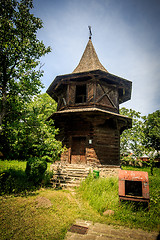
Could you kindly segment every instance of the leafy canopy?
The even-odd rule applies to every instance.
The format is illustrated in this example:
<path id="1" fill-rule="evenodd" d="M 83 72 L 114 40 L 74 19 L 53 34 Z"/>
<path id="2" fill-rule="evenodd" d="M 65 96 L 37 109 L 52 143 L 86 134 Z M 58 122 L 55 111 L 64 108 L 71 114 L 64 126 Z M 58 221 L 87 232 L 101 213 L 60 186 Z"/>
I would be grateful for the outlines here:
<path id="1" fill-rule="evenodd" d="M 136 112 L 135 110 L 131 109 L 127 109 L 123 107 L 123 108 L 119 109 L 121 114 L 129 117 L 132 118 L 132 128 L 126 130 L 122 133 L 120 141 L 120 148 L 121 154 L 124 154 L 128 152 L 129 151 L 133 153 L 136 157 L 140 157 L 143 153 L 144 149 L 143 142 L 144 138 L 143 127 L 143 117 L 142 117 L 140 112 Z"/>
<path id="2" fill-rule="evenodd" d="M 148 116 L 146 117 L 144 117 L 145 122 L 144 123 L 144 130 L 145 138 L 144 143 L 146 147 L 150 147 L 153 148 L 158 151 L 159 149 L 160 151 L 160 110 L 158 110 L 152 113 L 153 114 L 148 114 Z"/>
<path id="3" fill-rule="evenodd" d="M 121 140 L 120 144 L 121 150 L 121 154 L 127 153 L 129 151 L 133 153 L 137 157 L 139 157 L 145 153 L 147 155 L 152 152 L 153 153 L 160 150 L 160 110 L 158 110 L 147 116 L 141 116 L 141 113 L 131 109 L 121 108 L 120 113 L 129 117 L 132 118 L 132 128 L 124 131 L 121 136 Z"/>
<path id="4" fill-rule="evenodd" d="M 31 102 L 27 104 L 25 112 L 20 121 L 15 122 L 9 126 L 6 133 L 8 141 L 10 148 L 8 152 L 6 157 L 14 159 L 26 160 L 32 158 L 39 157 L 44 159 L 50 161 L 58 160 L 60 155 L 63 150 L 62 143 L 56 140 L 55 137 L 58 133 L 58 129 L 55 129 L 53 120 L 48 121 L 46 120 L 56 109 L 57 103 L 47 94 L 42 94 L 34 97 Z"/>
<path id="5" fill-rule="evenodd" d="M 39 93 L 42 86 L 43 86 L 40 79 L 42 75 L 41 67 L 40 62 L 40 58 L 51 50 L 49 46 L 46 48 L 42 41 L 38 40 L 36 35 L 38 30 L 42 28 L 42 21 L 29 12 L 33 7 L 32 0 L 23 0 L 19 1 L 15 0 L 1 0 L 0 3 L 1 14 L 0 23 L 1 27 L 0 34 L 0 45 L 1 51 L 0 68 L 1 76 L 0 87 L 1 91 L 0 100 L 0 125 L 6 121 L 13 121 L 18 118 L 24 108 L 25 103 L 31 100 L 32 96 Z"/>

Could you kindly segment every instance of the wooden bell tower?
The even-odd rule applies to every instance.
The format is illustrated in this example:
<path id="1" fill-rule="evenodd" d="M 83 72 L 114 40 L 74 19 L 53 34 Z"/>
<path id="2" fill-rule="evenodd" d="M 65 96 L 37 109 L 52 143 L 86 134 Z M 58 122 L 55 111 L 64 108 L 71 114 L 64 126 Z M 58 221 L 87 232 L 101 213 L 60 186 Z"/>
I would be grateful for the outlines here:
<path id="1" fill-rule="evenodd" d="M 98 165 L 113 166 L 120 166 L 120 135 L 123 130 L 131 127 L 132 123 L 131 119 L 119 114 L 119 104 L 131 99 L 131 91 L 132 83 L 127 80 L 109 73 L 100 62 L 93 45 L 90 37 L 81 59 L 78 65 L 71 74 L 57 76 L 46 92 L 58 103 L 57 112 L 50 116 L 55 122 L 55 126 L 60 129 L 60 133 L 58 137 L 67 148 L 66 152 L 61 155 L 61 162 L 76 164 L 80 164 L 98 166 Z"/>

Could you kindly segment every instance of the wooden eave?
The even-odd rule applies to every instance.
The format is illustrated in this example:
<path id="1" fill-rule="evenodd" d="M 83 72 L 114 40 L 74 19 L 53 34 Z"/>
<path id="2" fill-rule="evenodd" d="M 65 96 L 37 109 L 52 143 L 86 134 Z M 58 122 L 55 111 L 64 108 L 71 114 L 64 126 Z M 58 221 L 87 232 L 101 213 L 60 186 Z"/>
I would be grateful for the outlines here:
<path id="1" fill-rule="evenodd" d="M 58 111 L 52 114 L 47 120 L 51 119 L 64 118 L 66 119 L 67 116 L 70 116 L 72 119 L 72 117 L 77 115 L 80 116 L 91 116 L 98 117 L 100 116 L 106 118 L 106 119 L 111 118 L 117 119 L 120 123 L 121 121 L 123 126 L 124 125 L 126 130 L 126 128 L 131 128 L 132 126 L 132 119 L 123 115 L 116 113 L 100 109 L 96 108 L 83 108 L 81 109 L 70 109 L 66 110 Z"/>
<path id="2" fill-rule="evenodd" d="M 100 70 L 93 70 L 95 71 L 91 71 L 79 73 L 73 73 L 64 75 L 60 75 L 56 77 L 54 81 L 52 82 L 47 91 L 47 92 L 50 96 L 56 100 L 56 92 L 61 85 L 65 83 L 74 82 L 79 81 L 77 82 L 84 81 L 92 81 L 94 80 L 99 81 L 103 81 L 109 84 L 113 84 L 117 86 L 118 87 L 119 95 L 119 103 L 122 103 L 131 99 L 132 82 L 123 78 L 119 77 L 108 72 L 107 72 Z"/>

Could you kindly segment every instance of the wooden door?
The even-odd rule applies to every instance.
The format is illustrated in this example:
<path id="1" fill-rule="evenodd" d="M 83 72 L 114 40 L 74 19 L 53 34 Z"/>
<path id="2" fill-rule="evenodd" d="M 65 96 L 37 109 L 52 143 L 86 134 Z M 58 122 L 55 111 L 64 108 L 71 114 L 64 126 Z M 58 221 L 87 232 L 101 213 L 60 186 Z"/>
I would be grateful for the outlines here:
<path id="1" fill-rule="evenodd" d="M 71 155 L 71 163 L 74 164 L 86 164 L 86 137 L 72 137 Z"/>

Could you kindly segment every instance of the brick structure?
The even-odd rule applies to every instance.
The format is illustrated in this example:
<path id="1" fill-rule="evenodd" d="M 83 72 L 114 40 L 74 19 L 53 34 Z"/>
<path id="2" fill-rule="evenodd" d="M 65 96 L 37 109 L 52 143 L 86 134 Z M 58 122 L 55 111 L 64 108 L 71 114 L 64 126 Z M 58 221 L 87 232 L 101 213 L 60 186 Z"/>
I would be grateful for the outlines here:
<path id="1" fill-rule="evenodd" d="M 100 62 L 94 48 L 94 47 L 90 38 L 81 59 L 78 65 L 72 73 L 67 75 L 57 76 L 46 92 L 58 103 L 57 112 L 50 116 L 55 122 L 55 126 L 60 129 L 60 133 L 58 137 L 67 148 L 66 152 L 61 155 L 61 163 L 72 164 L 77 164 L 95 166 L 105 166 L 106 169 L 111 168 L 118 168 L 120 165 L 120 135 L 124 129 L 130 128 L 132 123 L 130 118 L 123 116 L 119 114 L 119 104 L 131 99 L 131 89 L 132 83 L 127 80 L 109 73 Z"/>

